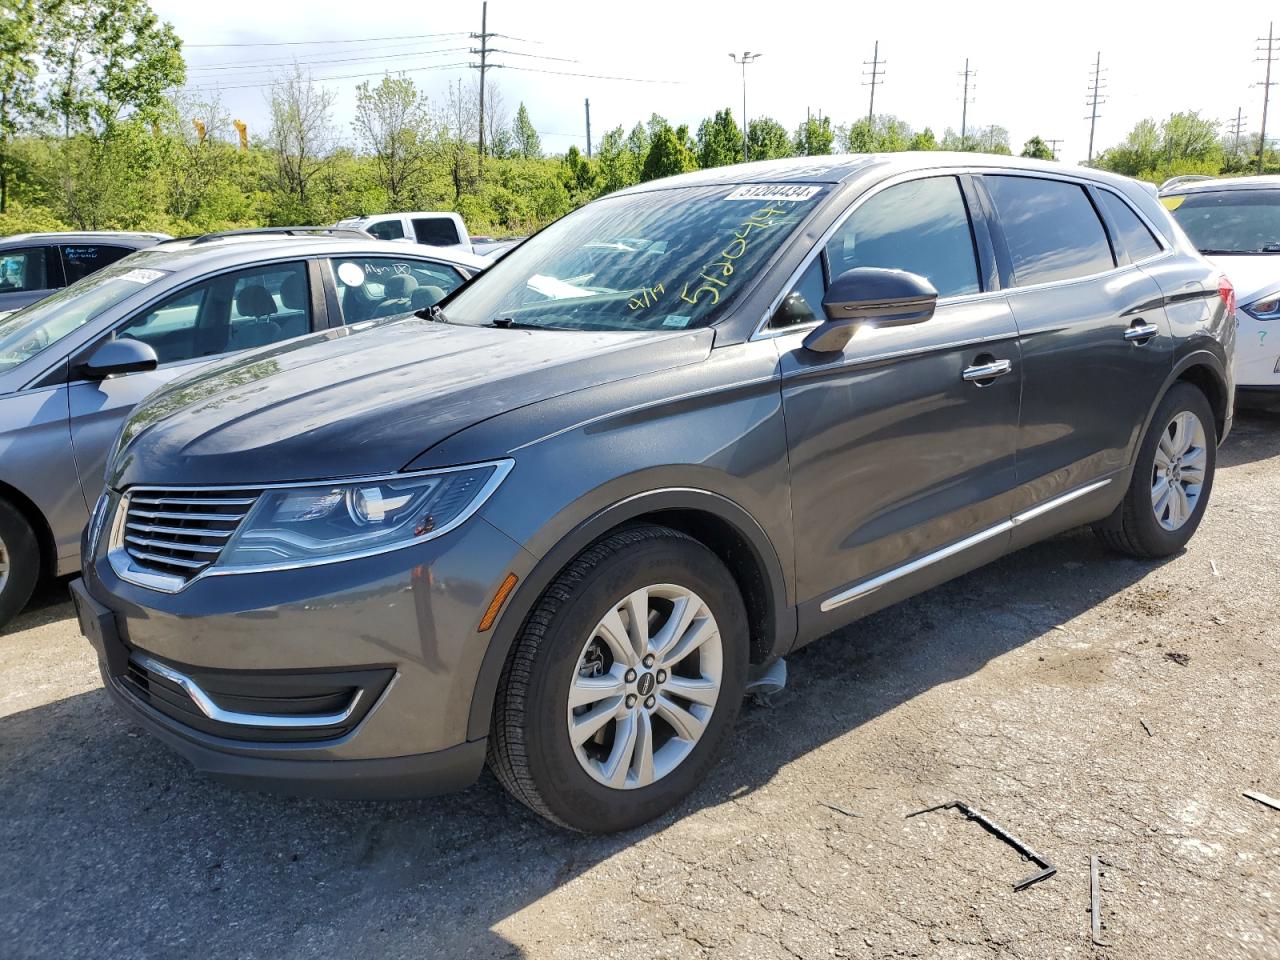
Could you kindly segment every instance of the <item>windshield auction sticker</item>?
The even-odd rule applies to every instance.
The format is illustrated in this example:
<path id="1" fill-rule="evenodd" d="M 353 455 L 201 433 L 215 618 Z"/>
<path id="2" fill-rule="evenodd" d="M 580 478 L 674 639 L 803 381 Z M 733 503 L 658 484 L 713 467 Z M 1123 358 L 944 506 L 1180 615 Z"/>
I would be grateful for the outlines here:
<path id="1" fill-rule="evenodd" d="M 765 201 L 802 201 L 810 199 L 820 191 L 821 187 L 816 185 L 774 184 L 755 184 L 741 186 L 732 191 L 724 200 Z"/>
<path id="2" fill-rule="evenodd" d="M 118 279 L 141 284 L 147 284 L 152 283 L 164 276 L 166 272 L 152 269 L 136 268 L 120 275 Z"/>

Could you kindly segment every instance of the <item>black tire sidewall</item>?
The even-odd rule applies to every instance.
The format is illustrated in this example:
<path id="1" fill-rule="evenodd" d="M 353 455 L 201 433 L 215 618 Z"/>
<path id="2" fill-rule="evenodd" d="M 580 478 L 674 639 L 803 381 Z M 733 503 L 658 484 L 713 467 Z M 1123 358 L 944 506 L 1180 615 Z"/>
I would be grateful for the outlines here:
<path id="1" fill-rule="evenodd" d="M 29 600 L 39 578 L 40 566 L 39 545 L 30 526 L 22 515 L 7 502 L 0 501 L 0 537 L 3 541 L 9 557 L 9 576 L 0 592 L 0 630 L 4 630 L 6 626 L 23 608 Z"/>
<path id="2" fill-rule="evenodd" d="M 1132 499 L 1132 515 L 1137 528 L 1135 532 L 1143 551 L 1153 556 L 1168 556 L 1181 550 L 1195 533 L 1205 513 L 1212 491 L 1216 469 L 1216 431 L 1213 411 L 1203 393 L 1193 385 L 1182 383 L 1176 385 L 1166 394 L 1152 421 L 1135 466 L 1135 471 L 1129 494 Z M 1170 531 L 1161 526 L 1151 504 L 1150 493 L 1155 454 L 1160 439 L 1174 416 L 1183 411 L 1192 412 L 1200 421 L 1207 437 L 1206 450 L 1205 480 L 1191 517 L 1178 530 Z"/>
<path id="3" fill-rule="evenodd" d="M 749 653 L 747 617 L 735 581 L 713 553 L 694 541 L 676 537 L 648 542 L 615 554 L 595 568 L 551 619 L 531 677 L 528 692 L 527 736 L 529 769 L 541 797 L 557 818 L 573 827 L 590 832 L 611 832 L 639 825 L 663 813 L 694 789 L 704 778 L 737 717 L 744 691 Z M 672 583 L 692 589 L 708 604 L 720 630 L 723 654 L 722 687 L 711 719 L 698 744 L 676 769 L 648 787 L 617 791 L 599 783 L 583 770 L 568 740 L 566 709 L 574 669 L 588 636 L 610 606 L 638 588 L 659 583 Z"/>

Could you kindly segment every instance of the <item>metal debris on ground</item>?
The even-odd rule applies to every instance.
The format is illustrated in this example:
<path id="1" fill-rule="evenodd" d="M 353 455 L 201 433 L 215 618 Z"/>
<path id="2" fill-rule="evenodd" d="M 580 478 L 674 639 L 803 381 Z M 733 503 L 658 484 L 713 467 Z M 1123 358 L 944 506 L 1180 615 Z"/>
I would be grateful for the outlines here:
<path id="1" fill-rule="evenodd" d="M 861 818 L 862 815 L 836 804 L 821 800 L 817 803 L 827 808 L 851 818 Z"/>
<path id="2" fill-rule="evenodd" d="M 970 820 L 977 822 L 991 833 L 1018 851 L 1025 859 L 1042 868 L 1012 885 L 1015 891 L 1019 891 L 1054 875 L 1058 868 L 1024 842 L 1010 833 L 980 812 L 959 800 L 951 801 L 907 814 L 907 818 L 943 809 L 958 809 Z"/>
<path id="3" fill-rule="evenodd" d="M 1213 575 L 1216 577 L 1220 577 L 1221 575 L 1215 561 L 1210 557 L 1210 563 Z"/>
<path id="4" fill-rule="evenodd" d="M 1102 940 L 1102 929 L 1104 925 L 1101 919 L 1101 908 L 1100 899 L 1101 895 L 1100 878 L 1101 874 L 1100 865 L 1102 861 L 1095 855 L 1090 855 L 1091 933 L 1092 942 L 1098 946 L 1109 946 L 1110 944 Z"/>
<path id="5" fill-rule="evenodd" d="M 1280 801 L 1264 794 L 1252 791 L 1244 791 L 1243 796 L 1276 810 L 1280 811 Z"/>

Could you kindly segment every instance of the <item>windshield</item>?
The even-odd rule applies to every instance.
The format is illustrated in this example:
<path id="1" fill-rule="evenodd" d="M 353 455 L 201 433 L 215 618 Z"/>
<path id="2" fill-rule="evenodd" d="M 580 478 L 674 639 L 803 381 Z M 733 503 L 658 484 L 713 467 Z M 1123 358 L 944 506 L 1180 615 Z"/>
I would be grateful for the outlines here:
<path id="1" fill-rule="evenodd" d="M 0 374 L 17 366 L 78 329 L 118 303 L 138 292 L 144 286 L 152 283 L 166 275 L 166 271 L 139 268 L 131 264 L 131 257 L 92 274 L 64 289 L 23 309 L 7 315 L 0 315 Z"/>
<path id="2" fill-rule="evenodd" d="M 1197 249 L 1206 254 L 1249 254 L 1280 253 L 1280 189 L 1236 189 L 1163 197 L 1162 202 L 1171 209 L 1173 215 Z"/>
<path id="3" fill-rule="evenodd" d="M 671 189 L 604 198 L 564 218 L 515 248 L 445 306 L 445 319 L 451 323 L 608 331 L 682 329 L 708 325 L 727 309 L 767 261 L 814 208 L 828 188 L 821 185 L 755 184 Z"/>

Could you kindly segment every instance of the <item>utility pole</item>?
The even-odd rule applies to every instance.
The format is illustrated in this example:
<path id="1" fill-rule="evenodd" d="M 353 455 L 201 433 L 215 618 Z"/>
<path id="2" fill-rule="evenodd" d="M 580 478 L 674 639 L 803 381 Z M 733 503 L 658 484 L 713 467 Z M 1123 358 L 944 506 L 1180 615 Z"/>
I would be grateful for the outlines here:
<path id="1" fill-rule="evenodd" d="M 1090 131 L 1087 163 L 1091 163 L 1093 158 L 1096 123 L 1098 116 L 1098 106 L 1107 99 L 1101 92 L 1105 87 L 1105 83 L 1102 78 L 1103 71 L 1100 61 L 1101 54 L 1099 50 L 1090 76 L 1089 103 L 1091 107 L 1090 122 Z"/>
<path id="2" fill-rule="evenodd" d="M 479 64 L 470 64 L 474 68 L 480 69 L 479 99 L 479 125 L 478 144 L 479 174 L 482 179 L 485 154 L 485 102 L 486 72 L 488 68 L 487 57 L 489 50 L 487 42 L 492 35 L 487 30 L 487 0 L 482 5 L 482 28 L 479 34 L 473 33 L 469 34 L 471 39 L 480 41 L 480 48 L 471 48 L 470 53 L 480 57 Z"/>
<path id="3" fill-rule="evenodd" d="M 962 113 L 961 138 L 960 142 L 962 150 L 966 148 L 967 130 L 967 107 L 971 101 L 970 94 L 970 81 L 972 77 L 976 77 L 976 70 L 970 70 L 970 59 L 966 58 L 963 74 Z"/>
<path id="4" fill-rule="evenodd" d="M 1243 133 L 1245 119 L 1242 113 L 1242 108 L 1238 106 L 1236 119 L 1233 124 L 1230 124 L 1230 132 L 1234 138 L 1232 156 L 1239 156 L 1240 141 Z"/>
<path id="5" fill-rule="evenodd" d="M 875 93 L 878 82 L 884 74 L 883 67 L 887 61 L 881 61 L 878 55 L 878 39 L 874 45 L 873 60 L 869 62 L 864 61 L 864 66 L 871 66 L 871 71 L 863 71 L 863 76 L 869 76 L 870 80 L 862 84 L 870 86 L 870 95 L 868 115 L 868 124 L 870 129 L 873 125 Z"/>
<path id="6" fill-rule="evenodd" d="M 1257 162 L 1257 171 L 1259 175 L 1263 174 L 1266 139 L 1266 133 L 1270 88 L 1274 85 L 1271 79 L 1271 67 L 1277 55 L 1276 43 L 1277 39 L 1274 34 L 1274 22 L 1270 22 L 1266 40 L 1265 57 L 1259 57 L 1258 60 L 1264 60 L 1266 64 L 1265 80 L 1263 84 L 1264 90 L 1264 99 Z M 1258 38 L 1258 42 L 1263 42 L 1263 38 Z M 1264 52 L 1260 46 L 1257 51 Z"/>
<path id="7" fill-rule="evenodd" d="M 731 52 L 729 55 L 734 62 L 741 65 L 742 71 L 743 105 L 742 113 L 743 123 L 743 154 L 744 162 L 749 162 L 749 147 L 748 140 L 749 122 L 747 116 L 747 101 L 746 66 L 759 58 L 763 54 L 744 51 L 740 60 L 737 54 Z"/>
<path id="8" fill-rule="evenodd" d="M 1058 158 L 1058 144 L 1065 142 L 1062 138 L 1050 138 L 1045 140 L 1045 142 L 1050 148 L 1055 162 Z"/>
<path id="9" fill-rule="evenodd" d="M 585 110 L 586 132 L 586 153 L 589 160 L 592 156 L 592 141 L 591 132 L 590 103 L 589 98 L 584 99 Z"/>

